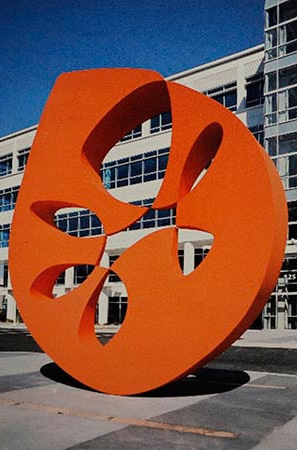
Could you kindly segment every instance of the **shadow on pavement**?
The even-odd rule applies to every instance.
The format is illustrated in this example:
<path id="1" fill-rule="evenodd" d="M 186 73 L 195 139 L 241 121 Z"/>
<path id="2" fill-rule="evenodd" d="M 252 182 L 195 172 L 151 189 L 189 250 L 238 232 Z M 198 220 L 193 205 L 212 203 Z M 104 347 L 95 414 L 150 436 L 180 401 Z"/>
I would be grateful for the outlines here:
<path id="1" fill-rule="evenodd" d="M 237 388 L 246 383 L 251 379 L 245 371 L 215 369 L 209 368 L 204 368 L 191 375 L 178 381 L 169 384 L 160 388 L 141 394 L 136 395 L 135 397 L 175 397 L 196 396 L 227 392 Z M 56 382 L 76 388 L 95 392 L 95 391 L 79 382 L 65 372 L 58 366 L 54 363 L 50 363 L 43 366 L 40 370 L 42 375 Z"/>

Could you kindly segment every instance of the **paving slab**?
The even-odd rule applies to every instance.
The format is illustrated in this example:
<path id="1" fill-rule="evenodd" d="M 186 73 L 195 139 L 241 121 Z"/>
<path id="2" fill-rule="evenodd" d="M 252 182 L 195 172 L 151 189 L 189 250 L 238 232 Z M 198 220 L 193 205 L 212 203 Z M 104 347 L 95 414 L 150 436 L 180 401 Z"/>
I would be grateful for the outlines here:
<path id="1" fill-rule="evenodd" d="M 0 357 L 0 450 L 65 450 L 96 449 L 113 450 L 203 449 L 234 450 L 297 450 L 297 436 L 293 436 L 297 415 L 297 376 L 293 375 L 239 370 L 227 370 L 215 368 L 205 368 L 178 382 L 143 395 L 124 397 L 108 395 L 93 391 L 79 384 L 60 369 L 44 353 L 16 352 L 1 352 Z M 283 445 L 287 433 L 288 441 Z"/>

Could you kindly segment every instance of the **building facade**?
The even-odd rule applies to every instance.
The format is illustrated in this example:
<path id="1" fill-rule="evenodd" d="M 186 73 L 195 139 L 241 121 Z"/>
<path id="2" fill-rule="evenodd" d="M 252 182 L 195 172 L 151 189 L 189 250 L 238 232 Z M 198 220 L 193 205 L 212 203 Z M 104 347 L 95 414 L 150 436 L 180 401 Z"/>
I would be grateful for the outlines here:
<path id="1" fill-rule="evenodd" d="M 280 174 L 286 191 L 289 213 L 288 237 L 284 262 L 278 282 L 272 295 L 261 314 L 253 325 L 254 328 L 287 329 L 297 329 L 297 9 L 295 0 L 267 0 L 265 6 L 265 44 L 174 75 L 167 78 L 210 96 L 232 111 L 250 130 L 271 156 Z M 146 206 L 152 205 L 164 177 L 171 140 L 171 116 L 169 110 L 138 126 L 121 139 L 107 155 L 100 169 L 100 175 L 106 189 L 115 197 L 123 201 Z M 11 287 L 8 266 L 8 252 L 10 228 L 16 199 L 37 126 L 0 138 L 0 311 L 2 320 L 16 321 L 20 319 Z M 126 248 L 157 228 L 175 225 L 175 209 L 162 210 L 149 210 L 147 214 L 128 229 L 108 238 L 107 246 L 101 262 L 102 266 L 109 267 Z M 111 272 L 101 293 L 96 312 L 95 323 L 122 323 L 128 306 L 128 294 L 124 284 L 115 273 Z M 179 232 L 179 261 L 183 272 L 187 274 L 194 270 L 206 256 L 212 245 L 213 237 L 208 233 L 184 230 Z M 67 208 L 56 213 L 56 226 L 64 232 L 74 236 L 86 238 L 102 234 L 103 228 L 99 220 L 91 211 Z M 64 295 L 85 280 L 92 270 L 92 266 L 77 266 L 68 269 L 58 277 L 53 293 L 54 297 Z"/>

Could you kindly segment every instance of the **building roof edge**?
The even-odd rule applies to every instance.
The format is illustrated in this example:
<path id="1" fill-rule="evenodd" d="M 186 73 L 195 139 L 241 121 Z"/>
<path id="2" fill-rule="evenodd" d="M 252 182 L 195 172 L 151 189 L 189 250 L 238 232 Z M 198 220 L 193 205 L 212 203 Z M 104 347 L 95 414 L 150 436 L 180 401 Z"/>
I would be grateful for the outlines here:
<path id="1" fill-rule="evenodd" d="M 166 80 L 170 80 L 168 81 L 179 79 L 210 68 L 220 65 L 245 56 L 264 50 L 264 44 L 261 44 L 244 50 L 212 61 L 181 72 L 166 77 Z"/>
<path id="2" fill-rule="evenodd" d="M 17 131 L 4 136 L 0 137 L 0 143 L 6 140 L 10 139 L 14 137 L 16 137 L 34 130 L 37 129 L 38 125 L 39 124 L 36 124 L 31 126 Z"/>

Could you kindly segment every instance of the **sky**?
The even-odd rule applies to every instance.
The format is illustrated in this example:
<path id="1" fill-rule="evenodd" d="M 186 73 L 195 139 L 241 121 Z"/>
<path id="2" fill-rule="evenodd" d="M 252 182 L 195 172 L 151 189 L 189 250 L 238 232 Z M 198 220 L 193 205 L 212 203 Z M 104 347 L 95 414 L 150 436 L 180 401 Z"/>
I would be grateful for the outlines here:
<path id="1" fill-rule="evenodd" d="M 56 78 L 60 73 L 83 69 L 111 67 L 129 67 L 153 69 L 165 76 L 180 72 L 245 49 L 263 43 L 264 0 L 79 0 L 0 0 L 0 137 L 38 123 L 44 105 Z"/>

